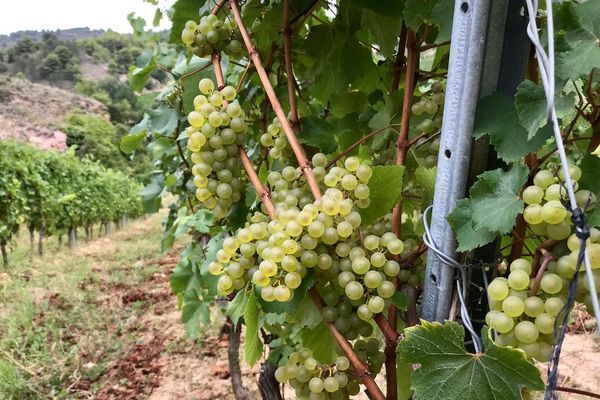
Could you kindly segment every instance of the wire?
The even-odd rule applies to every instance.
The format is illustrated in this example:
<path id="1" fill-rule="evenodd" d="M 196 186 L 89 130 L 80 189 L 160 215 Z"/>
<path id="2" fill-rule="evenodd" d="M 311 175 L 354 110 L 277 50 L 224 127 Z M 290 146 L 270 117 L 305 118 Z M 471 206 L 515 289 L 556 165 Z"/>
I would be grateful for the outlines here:
<path id="1" fill-rule="evenodd" d="M 467 275 L 467 269 L 474 266 L 472 265 L 461 264 L 438 249 L 431 235 L 428 219 L 428 215 L 433 206 L 428 206 L 423 213 L 423 219 L 425 231 L 423 238 L 424 244 L 445 264 L 457 269 L 460 275 L 461 276 L 457 276 L 456 283 L 457 290 L 461 311 L 461 318 L 465 327 L 469 332 L 472 338 L 474 348 L 477 353 L 483 353 L 483 347 L 479 336 L 474 329 L 468 310 L 466 302 L 468 282 Z"/>

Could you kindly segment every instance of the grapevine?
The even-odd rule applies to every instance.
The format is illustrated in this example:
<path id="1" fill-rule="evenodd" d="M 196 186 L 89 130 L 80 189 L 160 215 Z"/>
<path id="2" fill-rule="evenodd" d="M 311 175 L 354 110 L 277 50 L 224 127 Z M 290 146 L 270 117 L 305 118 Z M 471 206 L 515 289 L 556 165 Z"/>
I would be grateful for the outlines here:
<path id="1" fill-rule="evenodd" d="M 438 158 L 447 157 L 440 147 L 446 98 L 452 96 L 446 82 L 448 35 L 443 35 L 453 13 L 411 1 L 401 6 L 402 21 L 389 33 L 377 29 L 391 5 L 367 7 L 343 1 L 335 11 L 317 1 L 309 5 L 286 1 L 255 7 L 235 1 L 201 5 L 199 18 L 180 9 L 170 38 L 188 58 L 173 67 L 175 80 L 169 112 L 181 122 L 171 134 L 183 148 L 178 159 L 157 158 L 165 176 L 180 175 L 190 162 L 191 175 L 167 188 L 180 196 L 166 231 L 167 242 L 181 234 L 180 225 L 191 218 L 198 223 L 188 229 L 193 238 L 175 273 L 191 277 L 175 290 L 185 310 L 187 299 L 199 297 L 206 310 L 215 298 L 229 299 L 227 314 L 236 324 L 245 321 L 250 337 L 259 337 L 260 328 L 274 338 L 264 362 L 277 365 L 274 379 L 292 387 L 298 399 L 349 399 L 364 388 L 371 398 L 393 400 L 412 388 L 416 399 L 427 391 L 419 372 L 438 362 L 441 375 L 454 373 L 435 352 L 450 331 L 460 340 L 462 327 L 455 323 L 419 325 L 418 313 L 424 282 L 430 278 L 425 272 L 427 249 L 422 239 L 424 211 L 432 202 Z M 578 244 L 566 205 L 553 141 L 544 129 L 539 98 L 541 87 L 532 81 L 522 81 L 513 100 L 498 92 L 480 100 L 473 135 L 488 138 L 491 152 L 505 163 L 476 176 L 467 198 L 460 201 L 448 218 L 456 234 L 459 251 L 468 253 L 497 239 L 501 244 L 489 271 L 490 282 L 481 301 L 490 305 L 482 333 L 485 354 L 471 355 L 465 350 L 456 350 L 470 362 L 497 352 L 524 372 L 515 381 L 514 399 L 526 390 L 543 390 L 541 376 L 530 360 L 548 361 L 564 314 L 563 308 L 576 263 Z M 570 97 L 568 85 L 562 94 L 576 113 L 564 112 L 565 140 L 572 148 L 570 177 L 577 182 L 577 203 L 589 213 L 591 232 L 587 251 L 595 269 L 600 265 L 597 199 L 600 188 L 593 178 L 598 132 L 594 127 L 597 89 L 592 71 L 563 72 L 579 95 Z M 245 342 L 246 361 L 258 362 L 264 350 L 260 339 Z M 589 287 L 580 279 L 575 299 L 589 306 Z M 556 5 L 584 19 L 587 5 Z M 386 368 L 386 395 L 375 379 Z M 202 252 L 202 262 L 193 261 L 190 255 Z M 512 373 L 496 366 L 496 376 Z M 478 388 L 493 391 L 492 381 Z M 324 353 L 320 341 L 331 345 Z"/>

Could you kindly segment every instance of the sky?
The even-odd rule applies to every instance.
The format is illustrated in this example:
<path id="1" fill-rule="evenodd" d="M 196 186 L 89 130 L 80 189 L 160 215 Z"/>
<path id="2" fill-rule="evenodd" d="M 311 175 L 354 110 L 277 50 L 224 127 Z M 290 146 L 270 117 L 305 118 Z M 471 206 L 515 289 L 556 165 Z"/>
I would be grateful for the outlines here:
<path id="1" fill-rule="evenodd" d="M 150 26 L 156 7 L 141 0 L 35 0 L 31 1 L 21 0 L 0 0 L 0 34 L 7 34 L 21 30 L 53 30 L 80 27 L 88 27 L 92 29 L 110 29 L 122 33 L 131 33 L 132 30 L 127 19 L 129 13 L 134 12 L 138 15 L 145 18 Z M 169 29 L 169 21 L 164 15 L 159 29 Z M 161 0 L 159 4 L 163 9 L 173 1 Z"/>

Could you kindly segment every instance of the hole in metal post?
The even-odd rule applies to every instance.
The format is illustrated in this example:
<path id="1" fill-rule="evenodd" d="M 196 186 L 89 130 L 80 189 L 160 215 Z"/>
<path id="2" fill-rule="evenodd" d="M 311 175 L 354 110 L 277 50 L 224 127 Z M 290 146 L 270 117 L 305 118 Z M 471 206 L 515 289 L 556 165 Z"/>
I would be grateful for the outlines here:
<path id="1" fill-rule="evenodd" d="M 461 5 L 461 8 L 462 12 L 466 13 L 469 9 L 469 6 L 467 2 L 463 2 Z"/>
<path id="2" fill-rule="evenodd" d="M 451 158 L 451 151 L 448 149 L 446 149 L 444 153 L 446 158 Z"/>
<path id="3" fill-rule="evenodd" d="M 430 278 L 433 283 L 436 283 L 437 282 L 437 278 L 433 273 L 432 275 L 431 273 Z"/>

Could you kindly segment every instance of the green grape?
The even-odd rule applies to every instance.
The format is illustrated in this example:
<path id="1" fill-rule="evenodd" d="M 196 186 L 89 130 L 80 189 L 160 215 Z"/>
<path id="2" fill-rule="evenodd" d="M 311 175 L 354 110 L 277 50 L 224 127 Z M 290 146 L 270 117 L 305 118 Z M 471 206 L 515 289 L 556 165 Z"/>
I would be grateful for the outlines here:
<path id="1" fill-rule="evenodd" d="M 359 168 L 361 164 L 360 165 L 360 160 L 356 157 L 349 157 L 344 161 L 344 166 L 348 171 L 353 172 L 357 171 Z"/>
<path id="2" fill-rule="evenodd" d="M 425 110 L 425 105 L 423 101 L 422 100 L 413 104 L 411 108 L 412 113 L 416 115 L 421 115 Z"/>
<path id="3" fill-rule="evenodd" d="M 380 313 L 384 310 L 385 304 L 384 300 L 380 297 L 378 296 L 374 296 L 369 299 L 369 300 L 367 305 L 370 311 L 374 314 Z"/>
<path id="4" fill-rule="evenodd" d="M 538 204 L 531 204 L 526 207 L 523 212 L 523 217 L 526 222 L 531 225 L 536 225 L 542 223 L 544 220 L 542 212 L 543 207 Z"/>
<path id="5" fill-rule="evenodd" d="M 384 280 L 377 289 L 377 291 L 378 295 L 385 299 L 391 298 L 394 294 L 396 289 L 393 283 L 389 281 Z"/>
<path id="6" fill-rule="evenodd" d="M 556 317 L 561 311 L 564 306 L 564 301 L 561 299 L 557 297 L 550 297 L 546 299 L 545 304 L 545 311 L 552 316 Z"/>
<path id="7" fill-rule="evenodd" d="M 509 296 L 502 302 L 502 310 L 509 316 L 514 318 L 519 317 L 523 313 L 524 309 L 524 303 L 519 297 L 513 296 Z"/>
<path id="8" fill-rule="evenodd" d="M 298 273 L 294 272 L 288 272 L 285 276 L 284 280 L 286 285 L 291 289 L 295 289 L 299 287 L 301 283 L 301 277 Z"/>
<path id="9" fill-rule="evenodd" d="M 511 272 L 516 270 L 520 270 L 524 271 L 529 275 L 531 274 L 532 270 L 531 264 L 528 260 L 520 258 L 519 259 L 515 259 L 510 265 L 509 269 Z"/>
<path id="10" fill-rule="evenodd" d="M 502 334 L 510 332 L 514 326 L 514 320 L 510 317 L 503 313 L 499 313 L 494 317 L 493 322 L 493 327 L 497 332 Z"/>
<path id="11" fill-rule="evenodd" d="M 570 178 L 574 181 L 579 181 L 582 175 L 582 172 L 580 168 L 576 165 L 571 165 L 568 167 Z M 559 168 L 558 174 L 559 178 L 564 182 L 566 177 L 563 168 Z"/>
<path id="12" fill-rule="evenodd" d="M 371 289 L 376 288 L 382 283 L 383 279 L 380 273 L 372 270 L 367 272 L 366 273 L 364 277 L 364 283 L 366 287 Z"/>
<path id="13" fill-rule="evenodd" d="M 349 283 L 354 281 L 355 279 L 354 274 L 351 273 L 353 272 L 346 271 L 342 271 L 338 276 L 338 284 L 343 288 L 345 288 Z"/>
<path id="14" fill-rule="evenodd" d="M 321 378 L 315 377 L 313 377 L 309 382 L 309 388 L 312 393 L 319 393 L 323 391 L 324 387 L 324 382 Z M 313 368 L 307 368 L 309 371 L 315 369 Z"/>
<path id="15" fill-rule="evenodd" d="M 549 334 L 554 332 L 555 318 L 549 314 L 545 313 L 542 313 L 535 318 L 535 326 L 541 333 L 545 334 Z"/>
<path id="16" fill-rule="evenodd" d="M 529 321 L 520 321 L 515 327 L 515 335 L 518 340 L 523 343 L 527 344 L 535 342 L 539 336 L 539 332 L 536 326 L 533 322 Z"/>
<path id="17" fill-rule="evenodd" d="M 360 299 L 363 295 L 364 293 L 364 289 L 362 285 L 358 282 L 354 281 L 348 283 L 345 287 L 345 293 L 348 298 L 352 300 L 356 300 Z"/>
<path id="18" fill-rule="evenodd" d="M 372 175 L 372 171 L 371 167 L 365 164 L 361 164 L 357 170 L 356 171 L 356 175 L 359 180 L 360 181 L 364 183 L 368 182 Z"/>
<path id="19" fill-rule="evenodd" d="M 537 186 L 543 190 L 544 190 L 550 185 L 554 183 L 554 176 L 551 171 L 545 170 L 540 170 L 534 177 L 533 182 L 534 180 L 534 185 Z"/>
<path id="20" fill-rule="evenodd" d="M 325 378 L 323 386 L 325 390 L 326 391 L 332 393 L 332 392 L 336 392 L 339 388 L 339 383 L 338 381 L 335 377 L 332 376 Z"/>
<path id="21" fill-rule="evenodd" d="M 280 302 L 284 302 L 288 301 L 291 297 L 291 293 L 290 288 L 286 287 L 288 286 L 281 285 L 279 286 L 278 286 L 274 289 L 274 293 L 276 300 Z"/>
<path id="22" fill-rule="evenodd" d="M 222 89 L 220 90 L 221 94 L 225 100 L 230 101 L 234 100 L 237 94 L 236 90 L 234 87 L 230 86 L 226 86 Z"/>
<path id="23" fill-rule="evenodd" d="M 544 312 L 544 301 L 536 296 L 532 296 L 527 298 L 524 302 L 524 313 L 530 317 L 536 317 Z"/>
<path id="24" fill-rule="evenodd" d="M 597 202 L 597 198 L 596 194 L 588 190 L 580 190 L 575 193 L 577 203 L 580 208 L 585 209 L 589 209 L 594 208 Z"/>
<path id="25" fill-rule="evenodd" d="M 380 238 L 374 235 L 369 235 L 367 236 L 366 236 L 363 243 L 366 249 L 371 250 L 371 251 L 376 249 L 379 246 Z"/>
<path id="26" fill-rule="evenodd" d="M 522 290 L 526 289 L 529 285 L 529 275 L 525 271 L 519 270 L 515 270 L 510 273 L 508 277 L 508 282 L 511 288 L 517 290 Z"/>
<path id="27" fill-rule="evenodd" d="M 365 257 L 363 256 L 359 256 L 361 257 L 356 257 L 352 262 L 352 270 L 356 273 L 362 275 L 366 273 L 370 268 L 370 264 L 369 260 Z"/>
<path id="28" fill-rule="evenodd" d="M 571 233 L 571 227 L 567 221 L 564 220 L 557 224 L 547 224 L 546 228 L 547 230 L 547 234 L 551 239 L 559 241 L 562 240 L 567 239 Z"/>
<path id="29" fill-rule="evenodd" d="M 389 260 L 385 262 L 387 263 L 383 266 L 384 272 L 387 276 L 392 277 L 396 276 L 401 272 L 399 263 L 393 260 Z"/>
<path id="30" fill-rule="evenodd" d="M 438 110 L 438 104 L 435 103 L 437 102 L 432 101 L 428 101 L 425 103 L 424 110 L 427 114 L 434 115 Z"/>
<path id="31" fill-rule="evenodd" d="M 211 79 L 205 78 L 204 78 L 199 81 L 198 87 L 201 93 L 206 94 L 204 95 L 209 94 L 213 92 L 214 90 L 214 83 Z"/>
<path id="32" fill-rule="evenodd" d="M 542 210 L 542 216 L 545 223 L 552 224 L 557 224 L 563 221 L 567 217 L 567 212 L 563 205 L 559 201 L 553 200 L 543 205 Z"/>
<path id="33" fill-rule="evenodd" d="M 546 273 L 542 278 L 540 282 L 540 286 L 543 291 L 550 294 L 554 294 L 560 292 L 562 288 L 562 280 L 559 275 L 551 273 Z"/>
<path id="34" fill-rule="evenodd" d="M 396 255 L 401 254 L 404 249 L 404 245 L 402 241 L 399 239 L 393 239 L 386 246 L 390 252 L 392 254 Z"/>
<path id="35" fill-rule="evenodd" d="M 505 299 L 508 295 L 509 291 L 508 285 L 503 280 L 495 279 L 489 284 L 488 289 L 488 294 L 491 300 L 500 301 Z"/>

